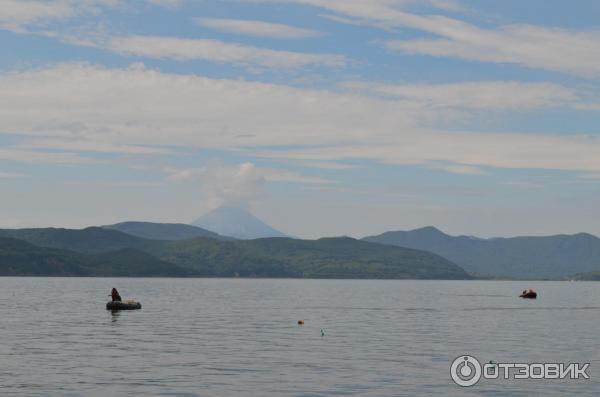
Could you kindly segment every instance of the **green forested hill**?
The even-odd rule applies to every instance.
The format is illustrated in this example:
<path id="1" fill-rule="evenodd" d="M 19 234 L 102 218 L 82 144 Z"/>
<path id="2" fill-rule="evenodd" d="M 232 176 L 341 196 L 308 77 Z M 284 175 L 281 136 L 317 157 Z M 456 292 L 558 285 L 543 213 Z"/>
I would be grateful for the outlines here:
<path id="1" fill-rule="evenodd" d="M 84 254 L 62 249 L 38 247 L 22 240 L 0 237 L 0 276 L 109 276 L 113 277 L 142 276 L 148 277 L 159 276 L 187 276 L 194 273 L 175 265 L 162 261 L 144 252 L 129 248 L 98 254 Z"/>
<path id="2" fill-rule="evenodd" d="M 0 229 L 0 237 L 9 237 L 26 241 L 36 246 L 52 248 L 59 248 L 88 253 L 93 253 L 111 251 L 127 248 L 142 248 L 152 243 L 151 241 L 114 230 L 106 229 L 99 227 L 90 227 L 83 229 L 43 228 L 21 229 Z"/>
<path id="3" fill-rule="evenodd" d="M 465 236 L 450 236 L 432 227 L 427 227 L 410 231 L 401 231 L 387 232 L 377 236 L 366 237 L 362 240 L 382 244 L 419 249 L 435 253 L 449 259 L 471 273 L 498 277 L 519 278 L 557 279 L 578 273 L 600 271 L 600 239 L 593 235 L 582 233 L 571 235 L 537 236 L 483 239 Z"/>
<path id="4" fill-rule="evenodd" d="M 21 240 L 9 238 L 0 237 L 0 275 L 5 276 L 85 276 L 91 274 L 85 267 L 80 254 L 56 249 L 40 248 Z"/>
<path id="5" fill-rule="evenodd" d="M 287 238 L 266 238 L 262 239 L 221 242 L 204 239 L 197 239 L 171 243 L 153 247 L 152 251 L 163 260 L 193 269 L 205 275 L 228 276 L 294 277 L 317 278 L 375 278 L 398 279 L 410 278 L 423 279 L 462 279 L 469 278 L 468 274 L 455 264 L 437 255 L 417 250 L 377 245 L 349 238 L 329 238 L 317 240 L 302 240 Z"/>
<path id="6" fill-rule="evenodd" d="M 470 276 L 457 265 L 437 255 L 418 250 L 381 245 L 348 238 L 331 238 L 316 240 L 300 240 L 288 238 L 271 238 L 252 240 L 223 241 L 207 238 L 178 241 L 147 240 L 112 230 L 89 228 L 80 230 L 50 229 L 1 230 L 0 234 L 18 236 L 28 242 L 7 238 L 0 239 L 0 263 L 5 275 L 79 275 L 102 276 L 108 275 L 139 276 L 164 275 L 236 277 L 374 278 L 399 279 L 466 279 Z"/>
<path id="7" fill-rule="evenodd" d="M 160 240 L 183 240 L 203 237 L 221 240 L 232 240 L 233 238 L 223 236 L 208 230 L 195 226 L 183 224 L 160 223 L 144 222 L 131 222 L 124 222 L 112 225 L 102 226 L 106 229 L 116 230 L 131 235 L 147 239 Z"/>

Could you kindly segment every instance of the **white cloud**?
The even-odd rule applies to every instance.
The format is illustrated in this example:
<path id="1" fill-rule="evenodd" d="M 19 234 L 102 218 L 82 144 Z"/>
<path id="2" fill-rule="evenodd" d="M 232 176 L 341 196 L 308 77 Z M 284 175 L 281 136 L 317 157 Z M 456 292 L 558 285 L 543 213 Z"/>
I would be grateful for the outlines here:
<path id="1" fill-rule="evenodd" d="M 8 172 L 4 172 L 0 171 L 0 179 L 3 178 L 23 178 L 28 176 L 28 175 L 21 173 Z"/>
<path id="2" fill-rule="evenodd" d="M 182 5 L 183 1 L 181 0 L 148 0 L 148 2 L 154 5 L 155 5 L 168 8 L 176 8 Z"/>
<path id="3" fill-rule="evenodd" d="M 323 8 L 334 14 L 338 21 L 363 24 L 389 30 L 406 27 L 433 34 L 432 38 L 390 40 L 387 44 L 388 48 L 406 53 L 460 58 L 487 62 L 512 63 L 528 67 L 557 71 L 585 76 L 600 76 L 600 30 L 582 31 L 523 24 L 484 28 L 452 18 L 436 15 L 418 15 L 404 10 L 407 6 L 422 3 L 406 0 L 264 0 L 269 2 L 296 3 Z M 132 36 L 114 39 L 113 48 L 121 53 L 133 55 L 184 60 L 195 59 L 205 59 L 221 62 L 234 62 L 243 63 L 247 57 L 249 64 L 271 67 L 300 67 L 310 65 L 343 66 L 347 61 L 340 55 L 297 53 L 271 50 L 207 40 L 180 39 L 163 37 Z M 21 31 L 32 25 L 62 20 L 85 14 L 97 14 L 104 8 L 126 3 L 121 0 L 4 0 L 0 12 L 0 28 Z M 272 37 L 303 37 L 315 32 L 280 24 L 271 24 L 265 22 L 206 18 L 199 21 L 215 28 L 247 34 L 262 34 Z M 455 2 L 431 0 L 425 3 L 435 8 L 455 11 L 463 9 Z M 147 0 L 157 5 L 176 6 L 181 2 L 177 0 Z"/>
<path id="4" fill-rule="evenodd" d="M 356 165 L 338 162 L 326 161 L 309 161 L 293 160 L 284 161 L 284 162 L 290 164 L 298 166 L 310 168 L 324 169 L 333 170 L 343 170 L 356 169 L 361 167 Z"/>
<path id="5" fill-rule="evenodd" d="M 576 109 L 581 110 L 597 111 L 600 111 L 600 103 L 577 103 L 572 106 Z"/>
<path id="6" fill-rule="evenodd" d="M 25 150 L 8 147 L 9 148 L 0 148 L 0 160 L 22 163 L 39 164 L 90 164 L 97 163 L 98 161 L 81 155 L 76 153 L 66 152 L 49 152 L 41 151 Z"/>
<path id="7" fill-rule="evenodd" d="M 88 188 L 119 188 L 120 190 L 130 188 L 136 189 L 139 188 L 147 188 L 162 187 L 167 184 L 164 182 L 148 182 L 132 180 L 130 181 L 119 181 L 87 180 L 81 181 L 65 181 L 63 185 Z"/>
<path id="8" fill-rule="evenodd" d="M 234 175 L 236 180 L 240 178 L 245 180 L 249 176 L 256 180 L 261 180 L 261 182 L 281 182 L 307 184 L 330 184 L 336 182 L 324 178 L 309 176 L 283 169 L 278 169 L 261 167 L 257 167 L 252 163 L 248 162 L 234 167 L 224 165 L 220 162 L 216 161 L 212 161 L 208 166 L 197 168 L 188 168 L 184 169 L 168 168 L 165 170 L 168 174 L 168 179 L 174 181 L 185 181 L 202 179 L 211 174 L 217 172 L 223 173 L 219 177 L 226 181 L 232 179 L 226 176 Z"/>
<path id="9" fill-rule="evenodd" d="M 166 154 L 171 152 L 164 148 L 133 145 L 114 144 L 109 142 L 95 141 L 83 139 L 39 138 L 37 139 L 29 139 L 19 143 L 15 148 L 22 149 L 49 149 L 76 152 L 114 153 L 119 154 L 133 154 L 137 155 Z"/>
<path id="10" fill-rule="evenodd" d="M 557 71 L 585 76 L 600 76 L 600 31 L 580 31 L 523 24 L 519 25 L 507 25 L 494 28 L 483 28 L 452 18 L 435 15 L 419 15 L 406 12 L 401 9 L 412 2 L 400 0 L 270 0 L 274 2 L 297 3 L 319 7 L 350 19 L 352 23 L 358 23 L 373 26 L 387 30 L 406 27 L 423 31 L 432 34 L 438 38 L 424 39 L 392 40 L 387 44 L 388 48 L 411 54 L 423 54 L 435 56 L 455 57 L 477 61 L 518 64 L 526 67 Z"/>
<path id="11" fill-rule="evenodd" d="M 108 44 L 109 49 L 120 54 L 160 59 L 173 59 L 181 61 L 202 60 L 225 63 L 231 63 L 249 66 L 257 66 L 271 68 L 297 68 L 313 66 L 338 67 L 343 67 L 347 62 L 346 58 L 341 55 L 304 53 L 297 52 L 273 50 L 238 44 L 228 43 L 216 40 L 202 39 L 186 39 L 171 37 L 145 36 L 128 36 L 130 37 L 114 38 Z"/>
<path id="12" fill-rule="evenodd" d="M 172 181 L 192 181 L 199 184 L 201 188 L 203 199 L 209 207 L 217 207 L 221 205 L 226 205 L 245 208 L 250 206 L 252 202 L 262 198 L 266 195 L 265 184 L 269 182 L 282 182 L 306 184 L 328 184 L 333 182 L 322 178 L 307 176 L 286 170 L 256 167 L 253 163 L 248 162 L 234 166 L 228 166 L 219 161 L 212 161 L 207 165 L 201 168 L 181 169 L 170 168 L 165 170 L 168 174 L 168 179 Z"/>
<path id="13" fill-rule="evenodd" d="M 540 189 L 544 187 L 542 184 L 524 181 L 510 181 L 502 183 L 502 184 L 507 186 L 524 189 Z"/>
<path id="14" fill-rule="evenodd" d="M 399 134 L 386 145 L 360 144 L 348 146 L 322 147 L 278 152 L 274 151 L 264 151 L 257 154 L 262 157 L 320 161 L 328 160 L 361 159 L 399 165 L 422 165 L 428 167 L 439 162 L 451 163 L 456 172 L 458 166 L 527 169 L 555 169 L 596 172 L 600 169 L 600 138 L 580 135 L 568 136 L 513 133 L 493 133 L 430 131 L 422 131 Z"/>
<path id="15" fill-rule="evenodd" d="M 523 111 L 540 108 L 565 106 L 577 100 L 577 96 L 574 90 L 552 83 L 533 83 L 513 81 L 475 81 L 444 84 L 409 84 L 401 85 L 355 82 L 345 83 L 343 87 L 359 91 L 402 99 L 418 101 L 428 106 L 435 107 L 454 107 L 472 109 L 478 109 Z"/>
<path id="16" fill-rule="evenodd" d="M 265 178 L 252 163 L 244 163 L 237 166 L 226 166 L 218 161 L 213 161 L 208 165 L 201 168 L 189 169 L 166 169 L 169 174 L 169 179 L 173 181 L 193 181 L 198 182 L 202 192 L 202 198 L 206 206 L 214 208 L 222 205 L 226 205 L 244 208 L 248 207 L 250 203 L 263 197 L 265 194 L 264 186 L 265 182 Z"/>
<path id="17" fill-rule="evenodd" d="M 587 174 L 582 174 L 578 176 L 583 179 L 596 180 L 600 180 L 600 173 L 585 173 Z"/>
<path id="18" fill-rule="evenodd" d="M 73 16 L 75 12 L 70 1 L 56 1 L 52 2 L 19 0 L 3 0 L 0 9 L 0 28 L 8 30 L 18 31 L 22 30 L 23 25 L 32 23 L 43 20 L 61 19 Z"/>
<path id="19" fill-rule="evenodd" d="M 298 173 L 279 169 L 263 168 L 262 172 L 266 181 L 277 182 L 297 183 L 304 184 L 315 184 L 319 185 L 336 183 L 333 181 L 325 178 L 310 176 L 308 176 Z"/>
<path id="20" fill-rule="evenodd" d="M 300 28 L 288 25 L 254 20 L 227 19 L 209 18 L 194 18 L 194 22 L 200 26 L 220 31 L 251 36 L 266 37 L 276 39 L 300 39 L 317 37 L 322 34 L 315 30 Z"/>
<path id="21" fill-rule="evenodd" d="M 324 144 L 353 142 L 395 133 L 399 130 L 415 127 L 418 117 L 435 117 L 439 112 L 429 111 L 420 112 L 419 106 L 408 103 L 383 100 L 316 90 L 299 89 L 279 85 L 236 80 L 212 79 L 199 76 L 162 73 L 135 65 L 126 69 L 111 69 L 83 64 L 64 64 L 44 69 L 0 74 L 0 131 L 13 131 L 46 137 L 77 138 L 95 142 L 136 145 L 173 145 L 207 147 L 236 147 L 269 145 Z"/>
<path id="22" fill-rule="evenodd" d="M 95 14 L 100 12 L 103 7 L 112 7 L 121 3 L 121 0 L 49 0 L 45 1 L 39 0 L 2 0 L 0 7 L 0 29 L 22 32 L 29 26 L 35 24 L 43 24 L 48 22 L 61 20 L 84 14 Z"/>
<path id="23" fill-rule="evenodd" d="M 124 69 L 111 69 L 83 64 L 65 64 L 43 69 L 0 74 L 0 131 L 25 134 L 28 139 L 57 139 L 56 148 L 93 150 L 94 141 L 99 143 L 97 151 L 119 148 L 149 148 L 175 145 L 188 148 L 245 148 L 246 153 L 287 160 L 302 160 L 310 162 L 339 161 L 346 159 L 362 159 L 394 164 L 413 164 L 426 166 L 442 162 L 453 166 L 576 170 L 594 173 L 600 172 L 600 138 L 576 134 L 566 135 L 442 131 L 422 126 L 445 120 L 439 118 L 443 112 L 418 101 L 367 97 L 349 93 L 337 93 L 238 80 L 217 80 L 194 75 L 178 75 L 149 70 L 137 65 Z M 80 155 L 52 152 L 5 150 L 0 150 L 0 158 L 44 159 L 58 162 L 81 161 Z M 265 150 L 274 146 L 291 147 L 277 152 Z"/>
<path id="24" fill-rule="evenodd" d="M 437 56 L 455 57 L 478 61 L 504 63 L 512 63 L 531 68 L 551 70 L 591 77 L 600 75 L 600 31 L 583 32 L 554 28 L 547 28 L 528 25 L 516 25 L 504 26 L 494 30 L 478 28 L 471 25 L 454 22 L 457 30 L 441 31 L 442 39 L 395 40 L 388 43 L 388 48 L 412 54 L 423 54 Z"/>
<path id="25" fill-rule="evenodd" d="M 459 0 L 429 0 L 428 2 L 434 7 L 440 9 L 456 12 L 463 12 L 467 10 L 461 5 Z"/>
<path id="26" fill-rule="evenodd" d="M 427 168 L 435 170 L 441 170 L 447 172 L 456 174 L 471 175 L 486 175 L 486 172 L 480 168 L 472 166 L 456 164 L 428 164 Z"/>

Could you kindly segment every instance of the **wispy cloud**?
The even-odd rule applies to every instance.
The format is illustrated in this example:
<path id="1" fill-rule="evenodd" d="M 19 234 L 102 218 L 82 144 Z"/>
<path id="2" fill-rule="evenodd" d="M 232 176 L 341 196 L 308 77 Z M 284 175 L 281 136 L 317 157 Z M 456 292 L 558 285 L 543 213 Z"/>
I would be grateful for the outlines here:
<path id="1" fill-rule="evenodd" d="M 6 172 L 0 171 L 0 178 L 23 178 L 28 176 L 27 174 L 10 172 Z"/>
<path id="2" fill-rule="evenodd" d="M 44 69 L 0 74 L 0 130 L 21 132 L 42 137 L 70 138 L 75 137 L 89 141 L 128 145 L 163 146 L 175 143 L 183 146 L 222 147 L 305 144 L 327 144 L 349 142 L 392 134 L 403 128 L 414 128 L 420 117 L 432 118 L 438 111 L 423 110 L 417 105 L 324 91 L 294 88 L 288 86 L 239 80 L 212 79 L 201 76 L 165 73 L 147 69 L 137 63 L 126 69 L 113 69 L 83 64 L 64 64 Z"/>
<path id="3" fill-rule="evenodd" d="M 594 180 L 599 180 L 600 182 L 600 173 L 585 173 L 587 174 L 582 174 L 578 176 L 583 179 Z"/>
<path id="4" fill-rule="evenodd" d="M 393 40 L 387 43 L 388 48 L 412 54 L 453 57 L 485 62 L 512 63 L 531 68 L 550 70 L 591 77 L 600 75 L 600 31 L 583 32 L 564 29 L 540 27 L 529 25 L 509 25 L 494 29 L 484 29 L 456 21 L 439 20 L 440 25 L 450 22 L 452 29 L 436 32 L 432 29 L 428 31 L 437 33 L 443 38 L 437 39 Z"/>
<path id="5" fill-rule="evenodd" d="M 11 0 L 4 0 L 0 8 L 0 28 L 15 31 L 21 31 L 24 25 L 45 20 L 50 20 L 61 19 L 73 16 L 75 14 L 75 10 L 70 2 L 62 1 L 47 2 L 43 1 Z"/>
<path id="6" fill-rule="evenodd" d="M 213 79 L 200 76 L 163 73 L 135 65 L 126 69 L 111 69 L 83 64 L 66 64 L 44 69 L 0 74 L 0 130 L 20 132 L 29 140 L 36 135 L 41 139 L 57 139 L 57 147 L 77 137 L 72 145 L 95 142 L 112 145 L 105 150 L 166 147 L 176 142 L 179 146 L 198 148 L 246 148 L 246 153 L 279 159 L 315 162 L 343 162 L 348 159 L 361 159 L 393 164 L 410 164 L 426 166 L 436 162 L 473 167 L 555 169 L 600 172 L 600 138 L 573 133 L 569 135 L 448 131 L 423 127 L 444 112 L 418 101 L 402 100 L 296 88 L 280 85 L 235 80 Z M 0 152 L 0 157 L 32 159 L 47 156 L 58 156 L 53 161 L 77 161 L 81 155 L 16 151 Z M 277 146 L 287 148 L 279 151 L 265 150 Z M 73 145 L 73 150 L 85 148 Z"/>
<path id="7" fill-rule="evenodd" d="M 524 111 L 540 108 L 555 107 L 569 105 L 578 100 L 576 92 L 569 88 L 556 84 L 547 82 L 541 83 L 534 83 L 514 81 L 475 81 L 444 84 L 406 84 L 402 85 L 362 82 L 349 82 L 341 85 L 345 88 L 362 92 L 395 98 L 422 102 L 425 105 L 433 107 L 453 107 L 473 109 Z"/>
<path id="8" fill-rule="evenodd" d="M 110 181 L 94 180 L 92 181 L 88 180 L 83 181 L 68 181 L 64 182 L 64 185 L 71 186 L 93 188 L 116 188 L 125 189 L 130 188 L 134 189 L 141 188 L 154 188 L 164 186 L 167 184 L 163 181 L 155 182 L 135 181 Z"/>
<path id="9" fill-rule="evenodd" d="M 277 152 L 272 151 L 258 152 L 257 155 L 267 158 L 281 158 L 320 161 L 329 161 L 349 159 L 361 159 L 397 165 L 420 165 L 427 167 L 436 162 L 456 164 L 462 167 L 486 167 L 516 169 L 553 169 L 596 172 L 600 169 L 600 138 L 585 136 L 540 135 L 519 133 L 491 133 L 432 131 L 421 130 L 397 135 L 385 145 L 376 145 L 360 144 L 349 146 L 332 146 L 292 150 Z M 464 172 L 471 168 L 462 168 Z M 454 172 L 461 169 L 454 167 Z"/>
<path id="10" fill-rule="evenodd" d="M 282 182 L 306 184 L 328 184 L 333 182 L 322 178 L 308 176 L 280 169 L 264 168 L 256 166 L 250 162 L 232 166 L 224 165 L 221 161 L 213 160 L 203 167 L 183 169 L 167 168 L 168 179 L 172 181 L 185 181 L 198 183 L 201 188 L 203 198 L 207 203 L 209 207 L 216 207 L 222 205 L 229 205 L 239 207 L 249 207 L 253 201 L 264 198 L 267 194 L 265 187 L 267 182 Z"/>
<path id="11" fill-rule="evenodd" d="M 168 179 L 174 181 L 181 181 L 198 180 L 202 179 L 216 171 L 223 172 L 221 176 L 232 175 L 238 177 L 245 177 L 251 175 L 256 179 L 261 179 L 262 181 L 275 182 L 281 182 L 307 184 L 330 184 L 335 182 L 325 178 L 303 175 L 303 174 L 282 169 L 269 168 L 263 167 L 257 167 L 252 163 L 248 162 L 237 166 L 226 166 L 219 162 L 214 161 L 207 166 L 198 168 L 186 168 L 182 169 L 172 168 L 167 168 Z M 224 178 L 225 181 L 230 178 Z"/>
<path id="12" fill-rule="evenodd" d="M 38 139 L 31 139 L 25 140 L 16 145 L 15 148 L 22 149 L 55 149 L 64 151 L 79 152 L 105 153 L 124 154 L 146 155 L 155 154 L 165 154 L 170 153 L 170 150 L 164 148 L 133 145 L 116 144 L 108 142 L 95 141 L 84 139 L 43 138 Z"/>
<path id="13" fill-rule="evenodd" d="M 439 170 L 444 171 L 450 173 L 466 175 L 486 175 L 487 173 L 482 169 L 478 167 L 466 165 L 456 164 L 438 164 L 434 163 L 426 165 L 426 169 L 427 168 L 434 170 Z"/>
<path id="14" fill-rule="evenodd" d="M 48 22 L 66 19 L 85 14 L 96 14 L 106 7 L 113 7 L 120 4 L 122 0 L 12 0 L 2 0 L 0 7 L 0 29 L 22 32 L 32 25 L 40 24 L 44 24 Z"/>
<path id="15" fill-rule="evenodd" d="M 127 37 L 115 38 L 108 43 L 108 49 L 123 55 L 127 55 L 160 59 L 171 59 L 180 61 L 203 60 L 224 63 L 231 63 L 240 65 L 290 69 L 314 66 L 320 66 L 337 68 L 345 66 L 347 62 L 346 57 L 341 55 L 306 53 L 274 50 L 245 45 L 222 42 L 217 40 L 201 39 L 187 39 L 172 37 L 148 36 L 131 36 Z"/>
<path id="16" fill-rule="evenodd" d="M 90 164 L 97 163 L 97 160 L 83 156 L 77 153 L 67 152 L 60 152 L 38 151 L 17 149 L 8 147 L 9 148 L 0 148 L 0 160 L 22 163 L 39 164 Z"/>
<path id="17" fill-rule="evenodd" d="M 517 188 L 526 189 L 539 189 L 545 187 L 541 184 L 532 182 L 524 181 L 508 181 L 501 183 L 504 185 Z"/>
<path id="18" fill-rule="evenodd" d="M 600 103 L 576 103 L 572 106 L 576 109 L 581 110 L 596 111 L 600 111 Z"/>
<path id="19" fill-rule="evenodd" d="M 199 184 L 201 191 L 201 198 L 205 206 L 213 208 L 224 205 L 246 208 L 250 206 L 252 202 L 264 198 L 266 194 L 265 186 L 266 180 L 254 164 L 248 162 L 235 166 L 227 166 L 219 161 L 213 161 L 204 167 L 192 169 L 169 169 L 165 170 L 169 173 L 169 179 L 173 181 L 192 181 Z"/>
<path id="20" fill-rule="evenodd" d="M 146 0 L 150 3 L 154 5 L 169 8 L 176 8 L 182 5 L 183 4 L 183 0 Z"/>
<path id="21" fill-rule="evenodd" d="M 255 20 L 226 19 L 210 18 L 194 18 L 194 22 L 198 25 L 204 27 L 224 32 L 232 33 L 250 36 L 265 37 L 275 39 L 301 39 L 317 37 L 323 35 L 319 32 L 314 30 L 296 27 L 284 24 L 266 22 Z"/>
<path id="22" fill-rule="evenodd" d="M 325 184 L 332 184 L 336 181 L 320 177 L 313 176 L 309 176 L 294 172 L 278 169 L 267 168 L 262 171 L 266 181 L 279 182 L 296 183 L 305 184 L 316 184 L 320 185 Z"/>
<path id="23" fill-rule="evenodd" d="M 359 166 L 351 164 L 339 162 L 329 161 L 312 161 L 290 160 L 284 161 L 284 163 L 291 164 L 302 167 L 332 170 L 347 170 L 360 168 Z"/>
<path id="24" fill-rule="evenodd" d="M 407 1 L 383 0 L 358 1 L 352 0 L 270 0 L 274 2 L 293 2 L 322 8 L 348 19 L 352 23 L 364 24 L 387 30 L 406 27 L 426 32 L 438 37 L 423 39 L 414 39 L 390 40 L 387 44 L 387 48 L 410 54 L 421 54 L 444 57 L 452 57 L 485 62 L 511 63 L 533 68 L 563 72 L 583 76 L 600 76 L 600 31 L 581 31 L 524 24 L 499 26 L 490 28 L 484 28 L 456 19 L 438 15 L 420 15 L 406 12 L 404 7 L 412 3 Z M 435 2 L 428 4 L 436 6 Z"/>

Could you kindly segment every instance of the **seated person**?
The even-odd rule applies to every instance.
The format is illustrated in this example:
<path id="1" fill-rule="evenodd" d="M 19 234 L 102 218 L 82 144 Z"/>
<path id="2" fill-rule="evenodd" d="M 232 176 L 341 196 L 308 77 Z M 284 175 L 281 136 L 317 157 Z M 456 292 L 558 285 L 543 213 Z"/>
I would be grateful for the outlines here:
<path id="1" fill-rule="evenodd" d="M 118 292 L 116 288 L 112 288 L 111 294 L 112 300 L 113 302 L 117 301 L 120 302 L 122 301 L 121 297 Z"/>

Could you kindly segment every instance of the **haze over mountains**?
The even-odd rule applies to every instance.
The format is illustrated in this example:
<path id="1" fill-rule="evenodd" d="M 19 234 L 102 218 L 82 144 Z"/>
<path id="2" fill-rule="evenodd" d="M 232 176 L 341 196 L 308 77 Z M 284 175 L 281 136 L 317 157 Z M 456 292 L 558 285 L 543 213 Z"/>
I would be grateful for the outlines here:
<path id="1" fill-rule="evenodd" d="M 202 216 L 191 224 L 214 232 L 224 236 L 229 236 L 238 239 L 251 239 L 273 237 L 288 237 L 288 236 L 266 224 L 246 210 L 237 207 L 229 206 L 222 206 Z"/>

